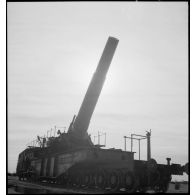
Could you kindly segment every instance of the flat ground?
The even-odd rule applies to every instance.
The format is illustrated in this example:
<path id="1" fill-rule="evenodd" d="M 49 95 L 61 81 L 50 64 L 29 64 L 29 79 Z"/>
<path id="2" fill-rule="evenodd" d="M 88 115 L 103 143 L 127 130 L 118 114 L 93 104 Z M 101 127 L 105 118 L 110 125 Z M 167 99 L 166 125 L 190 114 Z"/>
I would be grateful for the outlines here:
<path id="1" fill-rule="evenodd" d="M 180 184 L 180 189 L 179 190 L 175 190 L 175 184 L 171 183 L 169 184 L 169 188 L 167 192 L 168 193 L 188 193 L 188 184 Z"/>
<path id="2" fill-rule="evenodd" d="M 51 185 L 53 186 L 51 187 L 47 185 L 34 184 L 32 183 L 20 181 L 19 182 L 18 177 L 8 176 L 8 194 L 46 194 L 48 193 L 63 194 L 103 194 L 106 192 L 100 192 L 99 190 L 93 189 L 82 190 L 74 189 L 76 190 L 70 189 L 65 189 L 55 185 Z M 167 193 L 188 193 L 188 184 L 180 184 L 180 189 L 178 190 L 175 189 L 175 184 L 171 183 L 170 182 L 169 187 Z"/>

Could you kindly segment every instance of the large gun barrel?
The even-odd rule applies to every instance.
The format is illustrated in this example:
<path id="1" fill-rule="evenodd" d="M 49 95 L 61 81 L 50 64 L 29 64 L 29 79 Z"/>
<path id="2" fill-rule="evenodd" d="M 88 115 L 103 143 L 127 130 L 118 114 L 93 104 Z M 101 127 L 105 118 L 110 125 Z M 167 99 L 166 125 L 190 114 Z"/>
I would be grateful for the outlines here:
<path id="1" fill-rule="evenodd" d="M 106 76 L 108 70 L 112 60 L 115 51 L 119 40 L 113 37 L 109 37 L 108 39 L 102 55 L 99 62 L 95 72 L 90 83 L 86 93 L 79 111 L 77 116 L 72 126 L 69 130 L 69 132 L 71 132 L 77 135 L 78 137 L 85 138 L 88 127 L 90 123 L 91 118 L 97 102 L 103 86 Z"/>

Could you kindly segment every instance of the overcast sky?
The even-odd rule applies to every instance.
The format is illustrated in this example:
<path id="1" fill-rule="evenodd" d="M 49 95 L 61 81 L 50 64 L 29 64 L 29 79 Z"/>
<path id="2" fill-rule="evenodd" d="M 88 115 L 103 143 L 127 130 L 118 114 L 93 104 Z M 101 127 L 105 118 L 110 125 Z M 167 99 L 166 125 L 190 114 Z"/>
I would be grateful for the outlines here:
<path id="1" fill-rule="evenodd" d="M 173 163 L 185 164 L 188 160 L 188 7 L 187 2 L 151 2 L 147 3 L 133 2 L 54 2 L 18 3 L 8 2 L 7 34 L 8 38 L 8 59 L 7 63 L 8 67 L 8 170 L 12 172 L 16 169 L 18 154 L 25 149 L 27 143 L 35 139 L 37 135 L 43 135 L 55 125 L 68 127 L 74 114 L 77 114 L 90 81 L 109 36 L 114 36 L 120 40 L 114 56 L 101 94 L 93 115 L 88 132 L 93 136 L 99 131 L 107 132 L 107 148 L 112 147 L 124 149 L 124 141 L 123 136 L 131 133 L 144 134 L 146 130 L 152 129 L 152 157 L 160 163 L 166 163 L 166 157 L 171 157 Z M 146 142 L 141 143 L 141 159 L 146 159 Z M 130 150 L 130 140 L 126 149 Z M 134 156 L 138 158 L 138 153 Z M 134 148 L 138 152 L 137 147 Z"/>

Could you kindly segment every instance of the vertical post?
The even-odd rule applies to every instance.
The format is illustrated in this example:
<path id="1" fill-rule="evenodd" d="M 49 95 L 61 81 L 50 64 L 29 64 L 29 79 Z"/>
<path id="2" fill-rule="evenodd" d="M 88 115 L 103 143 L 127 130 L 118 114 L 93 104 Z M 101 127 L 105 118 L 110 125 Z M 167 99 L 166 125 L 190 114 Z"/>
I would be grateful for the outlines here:
<path id="1" fill-rule="evenodd" d="M 50 134 L 50 138 L 52 135 L 52 129 L 51 127 Z"/>
<path id="2" fill-rule="evenodd" d="M 167 165 L 170 165 L 171 158 L 166 158 L 167 162 Z"/>
<path id="3" fill-rule="evenodd" d="M 140 139 L 138 140 L 139 144 L 139 161 L 140 159 Z"/>
<path id="4" fill-rule="evenodd" d="M 147 139 L 147 160 L 149 161 L 151 158 L 151 147 L 150 142 L 151 130 L 149 133 L 148 131 L 146 135 Z"/>
<path id="5" fill-rule="evenodd" d="M 124 145 L 124 149 L 126 152 L 126 136 L 124 136 L 124 143 L 125 141 Z"/>
<path id="6" fill-rule="evenodd" d="M 98 145 L 100 145 L 100 135 L 98 130 Z"/>
<path id="7" fill-rule="evenodd" d="M 105 147 L 106 145 L 106 132 L 105 134 Z"/>
<path id="8" fill-rule="evenodd" d="M 131 134 L 131 153 L 133 150 L 133 134 Z"/>
<path id="9" fill-rule="evenodd" d="M 55 138 L 56 130 L 56 126 L 54 126 L 54 136 Z"/>
<path id="10" fill-rule="evenodd" d="M 45 134 L 44 137 L 43 147 L 46 147 L 46 138 L 47 138 Z"/>

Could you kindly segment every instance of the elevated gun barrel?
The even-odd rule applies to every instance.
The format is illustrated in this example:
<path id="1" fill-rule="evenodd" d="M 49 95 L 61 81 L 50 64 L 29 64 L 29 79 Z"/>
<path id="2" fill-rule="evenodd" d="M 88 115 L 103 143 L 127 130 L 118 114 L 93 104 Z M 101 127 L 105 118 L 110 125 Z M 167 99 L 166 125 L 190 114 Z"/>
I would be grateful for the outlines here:
<path id="1" fill-rule="evenodd" d="M 71 129 L 71 133 L 72 132 L 78 136 L 84 138 L 86 134 L 90 121 L 92 115 L 94 110 L 100 94 L 106 77 L 106 75 L 110 65 L 115 51 L 119 40 L 113 37 L 109 37 L 108 39 L 102 55 L 99 62 L 86 93 L 83 101 L 77 116 Z"/>

